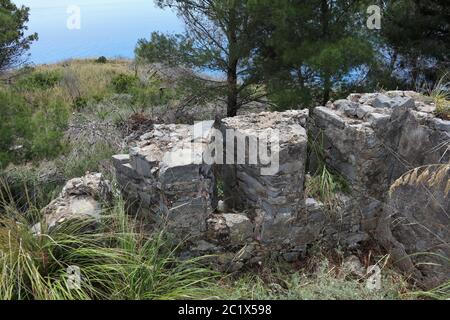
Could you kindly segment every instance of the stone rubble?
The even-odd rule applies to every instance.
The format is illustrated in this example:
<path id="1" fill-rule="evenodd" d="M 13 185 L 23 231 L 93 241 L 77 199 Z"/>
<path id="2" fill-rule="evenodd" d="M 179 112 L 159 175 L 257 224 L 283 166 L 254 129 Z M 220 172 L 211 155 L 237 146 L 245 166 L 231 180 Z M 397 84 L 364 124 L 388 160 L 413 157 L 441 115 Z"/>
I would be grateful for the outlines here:
<path id="1" fill-rule="evenodd" d="M 312 117 L 311 133 L 316 141 L 323 143 L 320 147 L 325 152 L 324 159 L 318 159 L 312 155 L 311 170 L 318 166 L 319 161 L 323 161 L 350 182 L 355 192 L 360 195 L 365 223 L 370 230 L 376 222 L 377 215 L 382 203 L 387 202 L 387 194 L 391 184 L 403 174 L 409 170 L 427 164 L 448 163 L 450 159 L 449 144 L 449 130 L 444 126 L 448 122 L 436 118 L 430 105 L 422 102 L 419 95 L 414 92 L 405 92 L 394 91 L 383 94 L 351 94 L 347 100 L 339 100 L 325 107 L 318 107 L 314 109 Z"/>
<path id="2" fill-rule="evenodd" d="M 352 216 L 351 201 L 344 195 L 338 197 L 342 212 L 341 224 L 336 222 L 337 218 L 326 213 L 326 207 L 312 199 L 304 199 L 305 168 L 307 155 L 307 128 L 308 110 L 279 113 L 265 113 L 240 116 L 232 119 L 224 119 L 219 126 L 225 138 L 227 130 L 232 130 L 236 136 L 258 137 L 263 133 L 278 132 L 280 147 L 277 151 L 279 166 L 273 175 L 263 175 L 261 169 L 266 167 L 260 163 L 250 165 L 248 152 L 242 164 L 231 164 L 217 165 L 214 171 L 211 165 L 196 161 L 218 144 L 213 143 L 213 123 L 209 122 L 196 124 L 204 130 L 195 130 L 194 126 L 178 125 L 156 125 L 152 131 L 141 137 L 137 147 L 132 149 L 129 155 L 118 155 L 113 158 L 118 183 L 133 210 L 164 224 L 169 232 L 183 239 L 189 239 L 191 244 L 190 251 L 204 254 L 222 252 L 227 256 L 239 253 L 244 247 L 247 254 L 241 255 L 240 262 L 247 256 L 261 256 L 261 252 L 249 253 L 250 248 L 260 248 L 248 245 L 255 241 L 268 249 L 282 251 L 287 260 L 294 260 L 306 250 L 307 246 L 318 241 L 331 244 L 341 240 L 350 248 L 366 238 L 357 232 L 360 221 Z M 224 200 L 217 201 L 216 174 L 224 179 Z M 196 150 L 202 150 L 197 157 L 190 157 L 195 144 L 201 144 Z M 223 138 L 225 154 L 231 151 Z M 197 195 L 201 195 L 201 201 L 194 201 Z M 198 137 L 194 136 L 197 131 L 204 132 Z M 172 173 L 167 174 L 168 167 Z"/>

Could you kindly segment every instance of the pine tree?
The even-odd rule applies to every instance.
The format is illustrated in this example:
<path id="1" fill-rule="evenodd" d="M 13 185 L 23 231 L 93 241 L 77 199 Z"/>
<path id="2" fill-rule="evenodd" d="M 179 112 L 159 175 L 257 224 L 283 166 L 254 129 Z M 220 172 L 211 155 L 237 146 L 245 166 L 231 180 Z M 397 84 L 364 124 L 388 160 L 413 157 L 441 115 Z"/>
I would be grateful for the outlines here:
<path id="1" fill-rule="evenodd" d="M 261 55 L 258 60 L 265 76 L 269 83 L 270 90 L 277 103 L 285 107 L 294 107 L 300 105 L 311 105 L 312 102 L 325 104 L 331 97 L 334 91 L 351 81 L 358 70 L 371 64 L 373 57 L 373 48 L 365 36 L 365 10 L 364 1 L 339 0 L 333 1 L 324 0 L 298 1 L 281 0 L 276 2 L 265 0 L 254 0 L 255 5 L 266 7 L 266 11 L 271 13 L 269 17 L 265 19 L 268 36 L 260 51 Z"/>
<path id="2" fill-rule="evenodd" d="M 27 28 L 26 24 L 28 21 L 29 13 L 29 9 L 23 6 L 19 8 L 9 0 L 0 0 L 0 74 L 6 70 L 16 66 L 22 62 L 24 57 L 24 53 L 29 49 L 31 43 L 37 39 L 37 35 L 36 33 L 26 36 L 25 35 Z"/>
<path id="3" fill-rule="evenodd" d="M 136 52 L 137 57 L 149 62 L 162 62 L 206 69 L 210 71 L 223 73 L 226 77 L 227 116 L 231 117 L 236 115 L 239 108 L 248 103 L 262 97 L 263 93 L 251 89 L 256 80 L 252 75 L 253 61 L 252 57 L 254 53 L 258 23 L 252 17 L 249 10 L 248 1 L 242 0 L 160 0 L 156 2 L 161 8 L 173 8 L 186 25 L 186 34 L 170 36 L 159 34 L 153 34 L 150 41 L 140 39 Z"/>
<path id="4" fill-rule="evenodd" d="M 389 61 L 386 61 L 390 76 L 396 77 L 399 81 L 404 83 L 404 88 L 416 89 L 425 85 L 432 86 L 437 82 L 442 74 L 450 70 L 450 2 L 446 0 L 400 0 L 396 1 L 384 1 L 383 13 L 383 25 L 381 31 L 381 41 L 391 53 Z"/>

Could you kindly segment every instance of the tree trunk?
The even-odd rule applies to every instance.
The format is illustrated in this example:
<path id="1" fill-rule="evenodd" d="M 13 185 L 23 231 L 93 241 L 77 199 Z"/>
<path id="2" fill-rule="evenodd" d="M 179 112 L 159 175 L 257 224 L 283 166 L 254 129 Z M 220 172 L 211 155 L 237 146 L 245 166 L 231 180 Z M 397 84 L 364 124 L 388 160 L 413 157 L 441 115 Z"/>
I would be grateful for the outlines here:
<path id="1" fill-rule="evenodd" d="M 414 56 L 413 55 L 412 62 L 412 76 L 410 88 L 412 90 L 417 90 L 417 84 L 419 77 L 420 72 L 419 71 L 418 57 Z"/>
<path id="2" fill-rule="evenodd" d="M 389 70 L 390 74 L 389 74 L 391 77 L 394 72 L 397 62 L 398 58 L 398 54 L 397 49 L 394 48 L 394 52 L 389 66 Z"/>
<path id="3" fill-rule="evenodd" d="M 230 117 L 234 117 L 237 115 L 238 107 L 238 101 L 237 78 L 237 62 L 234 62 L 230 67 L 227 73 L 227 95 L 228 93 L 227 102 L 227 116 Z"/>
<path id="4" fill-rule="evenodd" d="M 327 0 L 321 0 L 321 13 L 322 35 L 322 39 L 327 42 L 330 36 L 329 31 L 330 12 L 330 8 Z M 324 85 L 322 97 L 322 104 L 325 106 L 330 99 L 331 91 L 332 87 L 331 78 L 331 74 L 325 70 L 324 75 Z"/>
<path id="5" fill-rule="evenodd" d="M 331 88 L 331 80 L 329 75 L 325 75 L 324 80 L 324 86 L 323 90 L 322 103 L 324 107 L 328 102 L 330 100 Z"/>
<path id="6" fill-rule="evenodd" d="M 238 103 L 238 81 L 237 77 L 238 59 L 238 47 L 237 30 L 236 3 L 233 4 L 229 11 L 228 31 L 227 35 L 228 41 L 228 51 L 229 49 L 228 58 L 227 83 L 227 117 L 236 117 L 239 106 Z"/>

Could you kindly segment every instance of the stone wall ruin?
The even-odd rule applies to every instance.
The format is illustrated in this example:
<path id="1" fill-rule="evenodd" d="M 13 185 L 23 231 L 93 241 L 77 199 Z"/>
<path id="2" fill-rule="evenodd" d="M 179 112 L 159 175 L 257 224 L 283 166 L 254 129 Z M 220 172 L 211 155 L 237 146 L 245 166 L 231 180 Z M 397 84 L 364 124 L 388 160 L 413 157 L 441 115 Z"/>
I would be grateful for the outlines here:
<path id="1" fill-rule="evenodd" d="M 411 274 L 428 286 L 442 282 L 450 273 L 449 265 L 423 268 L 417 265 L 420 259 L 410 258 L 419 249 L 449 257 L 450 244 L 448 195 L 450 191 L 449 170 L 431 170 L 418 187 L 395 188 L 410 172 L 428 165 L 449 165 L 450 122 L 435 117 L 433 104 L 414 92 L 391 91 L 386 93 L 352 94 L 346 99 L 307 111 L 294 111 L 253 114 L 223 119 L 220 123 L 204 122 L 194 125 L 158 125 L 150 132 L 144 135 L 128 155 L 119 155 L 114 157 L 118 183 L 133 210 L 164 224 L 175 236 L 189 239 L 188 254 L 220 253 L 224 264 L 239 269 L 243 264 L 257 262 L 266 252 L 279 254 L 289 261 L 296 260 L 309 246 L 319 242 L 332 246 L 338 245 L 351 249 L 370 238 L 376 241 L 390 254 L 401 269 Z M 262 163 L 250 164 L 250 153 L 230 164 L 208 164 L 201 160 L 209 151 L 216 129 L 223 133 L 232 130 L 239 136 L 250 137 L 275 130 L 279 133 L 279 149 L 270 149 L 279 155 L 279 169 L 271 175 L 261 175 Z M 352 188 L 349 195 L 339 195 L 339 204 L 331 214 L 319 201 L 307 197 L 304 187 L 306 172 L 314 172 L 321 162 L 344 178 Z M 218 184 L 222 184 L 225 210 L 218 205 Z M 223 140 L 225 158 L 237 145 Z M 320 154 L 312 152 L 311 140 L 321 148 Z M 421 246 L 411 245 L 415 241 L 418 234 L 421 238 Z M 430 229 L 427 235 L 422 234 L 417 228 Z M 440 243 L 436 245 L 434 234 L 438 236 Z M 432 202 L 423 206 L 425 200 Z"/>

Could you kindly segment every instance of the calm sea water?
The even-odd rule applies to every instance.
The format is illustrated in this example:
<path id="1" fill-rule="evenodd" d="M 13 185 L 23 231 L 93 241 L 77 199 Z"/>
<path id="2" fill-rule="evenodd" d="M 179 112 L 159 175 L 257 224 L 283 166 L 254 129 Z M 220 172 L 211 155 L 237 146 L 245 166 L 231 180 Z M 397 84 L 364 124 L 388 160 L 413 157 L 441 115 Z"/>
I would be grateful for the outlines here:
<path id="1" fill-rule="evenodd" d="M 130 58 L 134 56 L 134 49 L 139 38 L 149 38 L 152 31 L 169 32 L 183 32 L 183 25 L 172 11 L 156 8 L 153 0 L 13 0 L 15 4 L 30 7 L 29 31 L 39 33 L 39 40 L 33 44 L 30 51 L 31 55 L 29 61 L 38 64 L 56 62 L 71 58 L 81 58 L 105 56 L 110 57 L 125 57 Z M 80 11 L 80 29 L 69 29 L 67 25 L 68 19 L 75 17 L 67 10 L 72 6 L 77 6 Z"/>

